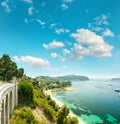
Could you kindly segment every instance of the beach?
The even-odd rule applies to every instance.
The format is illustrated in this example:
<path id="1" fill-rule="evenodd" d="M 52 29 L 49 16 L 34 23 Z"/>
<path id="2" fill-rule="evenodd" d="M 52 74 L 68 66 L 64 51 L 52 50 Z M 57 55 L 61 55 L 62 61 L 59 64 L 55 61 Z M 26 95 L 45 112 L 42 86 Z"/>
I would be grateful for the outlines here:
<path id="1" fill-rule="evenodd" d="M 58 91 L 54 90 L 46 90 L 45 93 L 46 95 L 50 95 L 51 99 L 55 101 L 58 106 L 61 107 L 65 104 L 60 101 L 60 100 L 53 96 L 53 94 L 56 92 L 60 92 L 57 90 Z M 70 110 L 69 116 L 72 117 L 77 117 L 77 118 L 79 122 L 79 124 L 87 124 L 80 118 L 79 118 Z M 64 91 L 68 92 L 72 92 L 74 91 L 70 88 L 65 88 Z"/>

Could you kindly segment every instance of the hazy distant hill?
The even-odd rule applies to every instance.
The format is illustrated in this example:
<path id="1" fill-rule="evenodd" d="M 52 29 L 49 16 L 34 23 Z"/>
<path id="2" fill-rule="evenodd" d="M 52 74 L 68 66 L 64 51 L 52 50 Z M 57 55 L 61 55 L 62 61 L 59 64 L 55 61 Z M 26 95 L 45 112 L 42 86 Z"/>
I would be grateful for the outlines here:
<path id="1" fill-rule="evenodd" d="M 85 76 L 71 75 L 64 75 L 66 76 L 52 77 L 46 76 L 42 76 L 36 77 L 37 80 L 41 80 L 52 81 L 58 81 L 62 80 L 63 82 L 63 80 L 74 81 L 76 80 L 83 81 L 89 80 L 89 78 Z"/>
<path id="2" fill-rule="evenodd" d="M 89 80 L 89 78 L 85 76 L 72 75 L 66 75 L 64 76 L 55 77 L 58 79 L 65 80 L 75 81 L 74 80 L 84 81 Z"/>
<path id="3" fill-rule="evenodd" d="M 120 81 L 120 78 L 112 78 L 111 81 Z"/>

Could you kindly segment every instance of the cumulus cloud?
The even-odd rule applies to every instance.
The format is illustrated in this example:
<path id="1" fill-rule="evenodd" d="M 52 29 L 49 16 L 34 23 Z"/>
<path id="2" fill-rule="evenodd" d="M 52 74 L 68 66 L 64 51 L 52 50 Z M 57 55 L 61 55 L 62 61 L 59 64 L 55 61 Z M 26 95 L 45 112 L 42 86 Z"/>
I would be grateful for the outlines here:
<path id="1" fill-rule="evenodd" d="M 63 49 L 63 54 L 66 55 L 70 54 L 71 52 L 71 51 L 67 49 Z"/>
<path id="2" fill-rule="evenodd" d="M 43 21 L 42 21 L 39 19 L 37 19 L 37 21 L 42 27 L 43 28 L 45 27 L 43 26 L 47 23 Z"/>
<path id="3" fill-rule="evenodd" d="M 54 49 L 64 47 L 64 43 L 60 42 L 62 41 L 53 40 L 51 43 L 47 44 L 43 44 L 43 47 L 46 49 Z"/>
<path id="4" fill-rule="evenodd" d="M 5 10 L 8 14 L 9 12 L 10 14 L 11 10 L 8 4 L 8 1 L 3 1 L 1 4 L 1 5 Z"/>
<path id="5" fill-rule="evenodd" d="M 57 53 L 51 53 L 51 57 L 54 58 L 56 58 L 58 56 Z"/>
<path id="6" fill-rule="evenodd" d="M 34 7 L 32 6 L 28 8 L 28 13 L 29 15 L 33 15 L 33 13 Z"/>
<path id="7" fill-rule="evenodd" d="M 113 37 L 115 35 L 113 33 L 110 29 L 106 29 L 103 33 L 104 38 L 105 36 L 109 36 Z"/>
<path id="8" fill-rule="evenodd" d="M 56 30 L 55 28 L 55 33 L 59 34 L 63 33 L 67 33 L 71 31 L 69 29 L 57 28 Z"/>
<path id="9" fill-rule="evenodd" d="M 61 6 L 62 10 L 63 11 L 68 9 L 69 8 L 68 5 L 67 6 L 64 2 Z"/>
<path id="10" fill-rule="evenodd" d="M 48 60 L 44 60 L 44 59 L 30 56 L 25 56 L 17 57 L 19 56 L 14 56 L 13 59 L 18 62 L 22 62 L 27 63 L 34 67 L 36 67 L 40 69 L 46 69 L 50 68 L 50 65 Z"/>
<path id="11" fill-rule="evenodd" d="M 77 59 L 80 60 L 85 56 L 103 57 L 107 57 L 111 56 L 111 51 L 113 48 L 113 47 L 109 45 L 104 41 L 103 37 L 96 34 L 87 29 L 79 29 L 75 32 L 77 33 L 72 33 L 71 35 L 76 41 L 76 43 L 74 43 L 74 47 L 72 49 L 72 54 L 71 58 L 73 59 Z"/>
<path id="12" fill-rule="evenodd" d="M 27 3 L 32 3 L 32 0 L 22 0 Z"/>

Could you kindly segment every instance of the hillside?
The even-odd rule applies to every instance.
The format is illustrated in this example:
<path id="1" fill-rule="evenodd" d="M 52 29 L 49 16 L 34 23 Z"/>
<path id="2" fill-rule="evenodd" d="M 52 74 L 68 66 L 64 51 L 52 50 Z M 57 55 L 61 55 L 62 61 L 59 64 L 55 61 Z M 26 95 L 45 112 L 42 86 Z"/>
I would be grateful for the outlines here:
<path id="1" fill-rule="evenodd" d="M 89 80 L 89 78 L 85 76 L 73 75 L 67 75 L 63 76 L 55 77 L 43 76 L 39 76 L 35 78 L 39 81 L 44 81 L 55 82 L 59 82 L 63 81 L 61 82 L 66 81 L 85 81 Z"/>
<path id="2" fill-rule="evenodd" d="M 111 81 L 120 81 L 120 78 L 112 78 Z"/>
<path id="3" fill-rule="evenodd" d="M 58 81 L 56 82 L 61 81 L 66 81 L 64 80 L 71 81 L 78 81 L 76 80 L 80 81 L 84 81 L 89 80 L 89 78 L 85 76 L 73 75 L 64 75 L 66 76 L 52 77 L 46 76 L 42 76 L 36 77 L 37 80 L 44 81 L 49 81 L 53 82 Z"/>
<path id="4" fill-rule="evenodd" d="M 61 78 L 61 80 L 65 80 L 76 81 L 74 80 L 84 81 L 89 80 L 89 78 L 85 76 L 73 75 L 64 75 L 66 76 L 63 76 L 55 77 L 60 80 Z"/>

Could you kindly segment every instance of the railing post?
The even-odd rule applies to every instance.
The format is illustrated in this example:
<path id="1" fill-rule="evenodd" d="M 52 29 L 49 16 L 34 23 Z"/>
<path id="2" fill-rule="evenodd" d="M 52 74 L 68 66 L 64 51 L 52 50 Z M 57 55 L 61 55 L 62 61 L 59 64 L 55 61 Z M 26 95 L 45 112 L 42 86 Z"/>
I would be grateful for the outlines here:
<path id="1" fill-rule="evenodd" d="M 2 119 L 1 121 L 2 115 L 1 116 L 2 111 L 2 105 L 1 104 L 3 103 L 0 103 L 0 124 L 3 124 L 1 123 Z"/>
<path id="2" fill-rule="evenodd" d="M 15 85 L 15 89 L 16 93 L 15 91 L 16 95 L 16 99 L 15 97 L 16 101 L 16 107 L 18 104 L 18 85 L 17 81 Z"/>
<path id="3" fill-rule="evenodd" d="M 14 99 L 15 101 L 14 96 L 14 89 L 13 87 L 12 94 L 12 113 L 14 109 L 14 104 L 15 103 Z"/>
<path id="4" fill-rule="evenodd" d="M 10 111 L 10 93 L 8 93 L 7 97 L 8 95 L 7 99 L 8 97 L 7 102 L 8 102 L 7 105 L 7 119 L 6 117 L 7 121 L 7 124 L 9 124 Z"/>
<path id="5" fill-rule="evenodd" d="M 4 119 L 4 123 L 2 124 L 6 124 L 6 96 L 4 99 L 3 107 L 4 115 L 3 113 Z"/>

